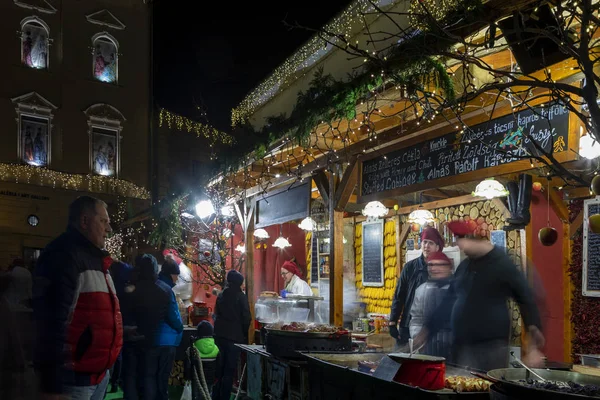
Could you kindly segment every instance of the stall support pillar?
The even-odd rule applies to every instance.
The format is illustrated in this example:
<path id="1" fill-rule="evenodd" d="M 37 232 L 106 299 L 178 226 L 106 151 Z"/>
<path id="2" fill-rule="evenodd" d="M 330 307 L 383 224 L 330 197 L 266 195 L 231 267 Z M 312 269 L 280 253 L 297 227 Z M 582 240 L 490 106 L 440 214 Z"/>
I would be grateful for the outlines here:
<path id="1" fill-rule="evenodd" d="M 245 237 L 244 239 L 246 251 L 245 255 L 246 259 L 246 291 L 248 299 L 251 316 L 251 321 L 248 334 L 249 342 L 250 344 L 255 342 L 255 307 L 256 297 L 254 294 L 254 223 L 254 217 L 252 214 L 252 208 L 246 215 L 245 228 Z"/>
<path id="2" fill-rule="evenodd" d="M 336 187 L 338 184 L 338 178 L 335 173 L 330 173 L 329 178 L 329 196 L 330 236 L 330 323 L 339 327 L 343 326 L 343 211 L 335 211 L 336 206 L 335 199 L 331 194 L 336 192 Z"/>

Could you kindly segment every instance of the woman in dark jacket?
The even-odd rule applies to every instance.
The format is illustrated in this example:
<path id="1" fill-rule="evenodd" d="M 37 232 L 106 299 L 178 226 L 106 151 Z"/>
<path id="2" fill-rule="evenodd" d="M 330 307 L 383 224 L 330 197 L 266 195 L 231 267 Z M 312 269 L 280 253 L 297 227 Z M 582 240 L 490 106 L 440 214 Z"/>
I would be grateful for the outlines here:
<path id="1" fill-rule="evenodd" d="M 215 341 L 219 349 L 219 354 L 217 360 L 216 383 L 213 389 L 213 400 L 226 400 L 230 399 L 233 383 L 235 369 L 240 355 L 240 349 L 235 344 L 248 343 L 248 332 L 251 319 L 248 301 L 246 295 L 241 289 L 244 279 L 243 275 L 232 269 L 227 275 L 225 289 L 219 295 L 216 302 L 214 317 L 215 323 L 214 329 Z"/>

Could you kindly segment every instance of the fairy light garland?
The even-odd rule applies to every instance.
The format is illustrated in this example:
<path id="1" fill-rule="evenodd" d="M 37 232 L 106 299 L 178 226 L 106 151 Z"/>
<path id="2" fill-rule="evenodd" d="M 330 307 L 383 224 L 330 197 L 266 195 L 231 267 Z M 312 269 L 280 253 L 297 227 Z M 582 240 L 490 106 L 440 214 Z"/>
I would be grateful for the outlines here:
<path id="1" fill-rule="evenodd" d="M 302 47 L 275 69 L 273 73 L 248 94 L 237 107 L 232 110 L 231 115 L 232 126 L 236 126 L 245 121 L 263 104 L 298 78 L 298 73 L 314 64 L 334 47 L 330 45 L 324 46 L 324 40 L 316 34 Z M 357 27 L 362 29 L 365 14 L 374 10 L 370 0 L 355 0 L 338 16 L 324 27 L 324 31 L 336 33 L 347 37 L 351 36 Z M 395 3 L 395 1 L 376 0 L 372 2 L 377 5 Z M 306 76 L 307 71 L 300 76 Z"/>
<path id="2" fill-rule="evenodd" d="M 71 174 L 41 167 L 37 167 L 25 164 L 14 164 L 0 163 L 0 181 L 33 184 L 55 188 L 70 190 L 84 191 L 102 193 L 112 193 L 123 196 L 141 199 L 150 199 L 150 192 L 145 188 L 138 186 L 131 182 L 111 177 L 87 174 Z"/>
<path id="3" fill-rule="evenodd" d="M 159 112 L 159 127 L 165 126 L 169 128 L 196 134 L 197 137 L 202 137 L 208 140 L 211 147 L 216 144 L 222 144 L 231 145 L 235 143 L 234 138 L 230 135 L 215 128 L 209 125 L 203 124 L 161 108 Z"/>

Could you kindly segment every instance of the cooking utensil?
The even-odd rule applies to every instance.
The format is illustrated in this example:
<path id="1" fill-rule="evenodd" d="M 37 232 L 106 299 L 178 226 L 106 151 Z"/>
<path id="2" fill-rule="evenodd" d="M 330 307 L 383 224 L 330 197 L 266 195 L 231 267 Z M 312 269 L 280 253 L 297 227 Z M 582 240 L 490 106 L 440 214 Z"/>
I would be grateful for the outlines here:
<path id="1" fill-rule="evenodd" d="M 533 375 L 539 380 L 542 382 L 546 382 L 546 380 L 531 369 L 526 365 L 515 355 L 514 351 L 510 351 L 510 354 L 515 360 L 517 362 L 528 371 Z"/>
<path id="2" fill-rule="evenodd" d="M 445 359 L 441 357 L 435 357 L 426 355 L 405 353 L 392 353 L 387 356 L 401 365 L 394 378 L 395 382 L 406 384 L 429 390 L 440 390 L 444 388 L 445 384 Z"/>

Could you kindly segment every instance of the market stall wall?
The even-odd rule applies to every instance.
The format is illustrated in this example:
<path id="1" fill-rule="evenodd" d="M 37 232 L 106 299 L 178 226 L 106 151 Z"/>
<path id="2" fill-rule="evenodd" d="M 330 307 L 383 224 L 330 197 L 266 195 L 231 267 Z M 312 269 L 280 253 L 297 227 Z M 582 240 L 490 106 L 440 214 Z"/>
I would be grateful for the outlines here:
<path id="1" fill-rule="evenodd" d="M 401 253 L 397 256 L 395 250 L 396 242 L 395 223 L 393 218 L 387 218 L 384 227 L 384 251 L 385 283 L 383 288 L 363 288 L 361 280 L 362 276 L 361 262 L 362 248 L 362 224 L 357 222 L 355 233 L 355 248 L 356 284 L 360 299 L 367 304 L 367 312 L 389 314 L 391 310 L 391 304 L 399 275 L 397 257 L 401 257 L 398 264 L 403 267 L 406 257 L 406 240 L 400 245 Z M 474 221 L 474 230 L 476 234 L 489 240 L 491 235 L 491 231 L 502 230 L 506 220 L 504 210 L 492 201 L 480 201 L 467 204 L 431 210 L 439 221 L 437 225 L 443 235 L 444 229 L 440 227 L 448 221 L 455 220 Z M 521 238 L 517 231 L 507 232 L 506 239 L 506 247 L 516 265 L 521 267 Z M 518 347 L 521 343 L 521 321 L 519 309 L 512 301 L 509 305 L 512 316 L 511 345 Z M 420 227 L 415 225 L 410 228 L 406 239 L 413 239 L 416 247 L 419 243 Z M 408 215 L 400 215 L 400 228 L 407 224 Z"/>
<path id="2" fill-rule="evenodd" d="M 569 271 L 572 280 L 573 286 L 571 308 L 571 321 L 573 324 L 574 333 L 572 355 L 574 361 L 578 361 L 576 354 L 600 354 L 600 315 L 600 298 L 596 297 L 587 297 L 582 295 L 583 252 L 583 241 L 582 226 L 580 222 L 577 228 L 571 230 L 571 236 L 573 239 L 571 243 L 571 263 Z M 577 217 L 583 213 L 583 200 L 576 200 L 571 202 L 569 206 L 570 221 L 572 228 L 576 223 Z M 584 225 L 588 221 L 583 221 Z"/>
<path id="3" fill-rule="evenodd" d="M 548 225 L 548 211 L 550 219 L 549 224 L 557 230 L 559 239 L 563 237 L 563 226 L 553 209 L 548 207 L 548 202 L 545 194 L 541 192 L 533 192 L 531 205 L 532 255 L 532 263 L 529 274 L 533 286 L 537 296 L 537 302 L 541 313 L 543 329 L 546 339 L 545 354 L 551 360 L 562 361 L 564 357 L 564 319 L 565 313 L 563 295 L 563 287 L 565 283 L 563 279 L 563 247 L 560 239 L 551 246 L 543 246 L 537 238 L 538 231 Z"/>

